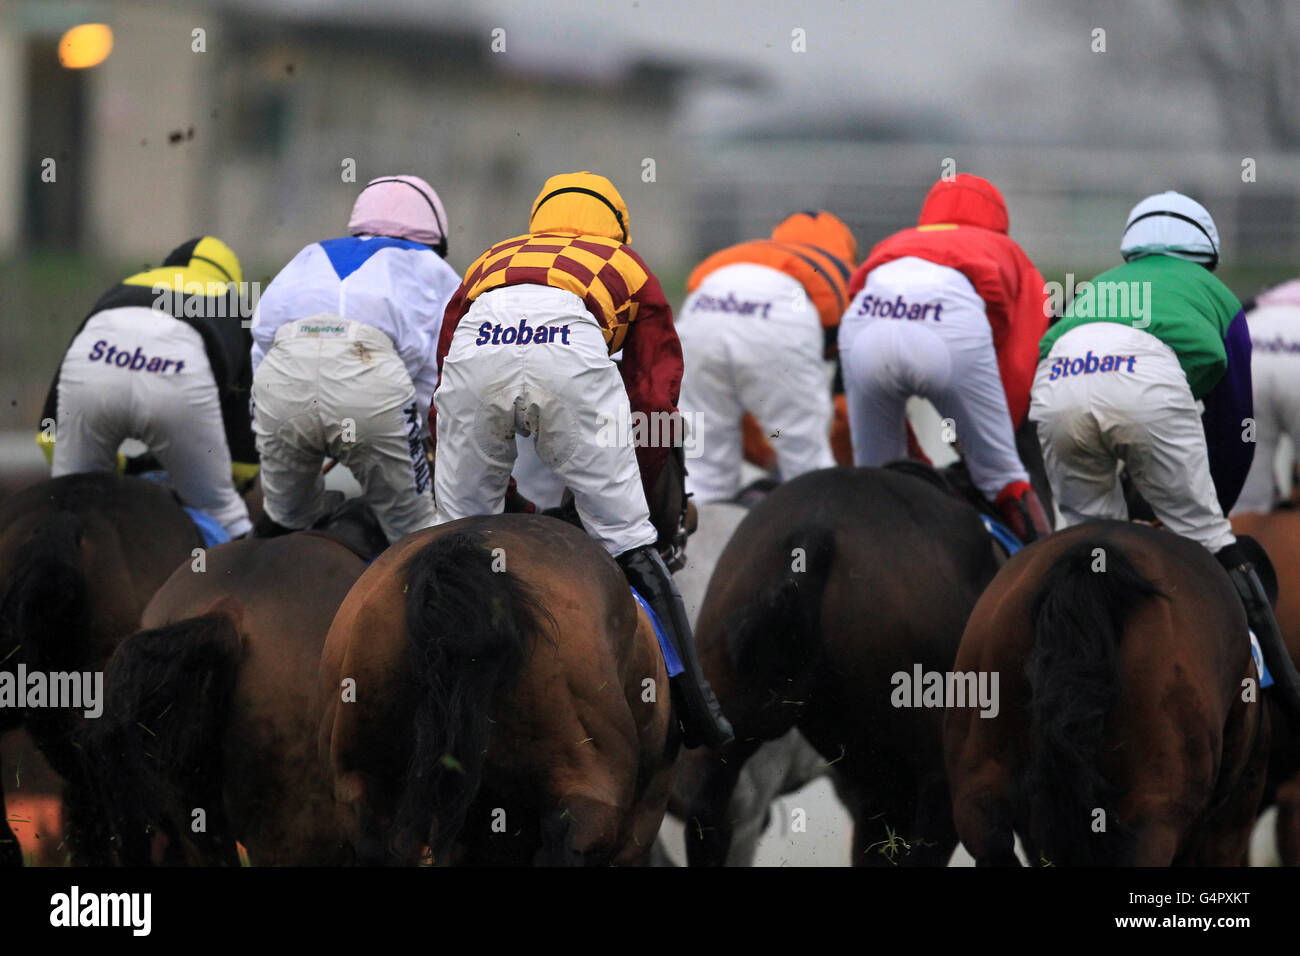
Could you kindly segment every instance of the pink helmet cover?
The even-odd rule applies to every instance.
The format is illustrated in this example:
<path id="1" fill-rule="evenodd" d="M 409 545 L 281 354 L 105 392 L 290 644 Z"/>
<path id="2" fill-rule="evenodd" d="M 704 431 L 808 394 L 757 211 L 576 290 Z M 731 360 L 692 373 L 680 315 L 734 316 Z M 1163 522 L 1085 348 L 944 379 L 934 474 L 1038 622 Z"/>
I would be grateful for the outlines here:
<path id="1" fill-rule="evenodd" d="M 1278 305 L 1291 306 L 1300 306 L 1300 280 L 1290 280 L 1259 293 L 1255 301 L 1257 307 Z"/>
<path id="2" fill-rule="evenodd" d="M 395 175 L 372 179 L 357 197 L 348 224 L 349 235 L 371 235 L 407 239 L 429 245 L 445 247 L 447 237 L 446 214 L 438 194 L 424 179 L 411 175 Z"/>

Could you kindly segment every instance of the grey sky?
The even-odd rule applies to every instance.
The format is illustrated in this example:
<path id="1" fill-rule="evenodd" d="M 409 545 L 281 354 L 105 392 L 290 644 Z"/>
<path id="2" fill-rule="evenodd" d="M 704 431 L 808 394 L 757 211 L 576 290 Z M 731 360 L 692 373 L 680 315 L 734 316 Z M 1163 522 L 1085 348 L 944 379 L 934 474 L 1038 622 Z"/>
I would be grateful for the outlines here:
<path id="1" fill-rule="evenodd" d="M 475 0 L 276 0 L 286 15 L 456 23 L 488 31 L 504 27 L 512 66 L 571 64 L 574 69 L 594 75 L 615 70 L 621 57 L 642 51 L 691 62 L 705 60 L 749 67 L 771 81 L 761 97 L 717 93 L 691 101 L 687 119 L 693 126 L 711 127 L 820 111 L 847 116 L 877 112 L 950 119 L 960 133 L 983 140 L 1122 143 L 1128 138 L 1148 144 L 1197 143 L 1219 136 L 1217 108 L 1200 82 L 1187 83 L 1190 65 L 1175 52 L 1179 34 L 1167 0 L 1144 0 L 1143 9 L 1025 0 L 905 0 L 899 3 L 858 0 Z M 1090 49 L 1092 26 L 1106 28 L 1108 52 L 1096 53 Z M 805 29 L 807 53 L 791 52 L 791 30 Z"/>

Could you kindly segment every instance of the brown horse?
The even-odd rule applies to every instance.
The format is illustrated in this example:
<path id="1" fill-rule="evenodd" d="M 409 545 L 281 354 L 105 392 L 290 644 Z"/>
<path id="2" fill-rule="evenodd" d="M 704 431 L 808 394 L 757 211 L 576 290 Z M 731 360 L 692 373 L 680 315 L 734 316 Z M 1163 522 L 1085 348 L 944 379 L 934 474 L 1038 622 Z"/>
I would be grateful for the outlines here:
<path id="1" fill-rule="evenodd" d="M 365 567 L 365 555 L 382 550 L 387 541 L 363 511 L 348 508 L 320 531 L 299 532 L 272 539 L 242 539 L 211 549 L 201 570 L 186 563 L 169 578 L 144 611 L 141 630 L 123 641 L 108 664 L 106 710 L 85 738 L 86 760 L 119 835 L 120 862 L 137 866 L 154 862 L 160 850 L 148 834 L 165 833 L 164 861 L 206 865 L 237 864 L 236 841 L 244 845 L 251 863 L 270 865 L 321 865 L 345 861 L 348 847 L 335 828 L 330 786 L 315 749 L 320 710 L 315 690 L 321 650 L 335 611 Z M 195 811 L 202 809 L 202 828 L 195 827 Z"/>
<path id="2" fill-rule="evenodd" d="M 1253 536 L 1270 556 L 1279 582 L 1276 619 L 1292 659 L 1300 664 L 1300 511 L 1290 507 L 1267 514 L 1252 513 L 1233 516 L 1232 523 L 1235 533 Z M 1271 708 L 1273 744 L 1265 806 L 1274 801 L 1277 806 L 1277 847 L 1283 866 L 1300 866 L 1300 739 L 1289 725 L 1281 709 L 1274 703 Z"/>
<path id="3" fill-rule="evenodd" d="M 320 695 L 326 702 L 320 729 L 320 752 L 330 765 L 341 819 L 363 863 L 411 863 L 420 859 L 426 846 L 440 863 L 641 864 L 648 857 L 668 799 L 679 732 L 672 718 L 665 665 L 650 620 L 637 604 L 618 565 L 581 531 L 549 517 L 511 514 L 463 519 L 410 535 L 385 552 L 361 577 L 334 618 L 320 666 Z"/>
<path id="4" fill-rule="evenodd" d="M 119 640 L 137 628 L 144 605 L 172 571 L 204 544 L 199 531 L 168 490 L 150 481 L 104 474 L 82 474 L 40 482 L 0 501 L 0 672 L 17 673 L 100 673 Z M 24 710 L 0 704 L 0 733 L 24 726 L 53 768 L 65 781 L 65 826 L 75 862 L 105 862 L 96 812 L 87 798 L 73 737 L 84 721 L 84 708 L 30 707 Z M 8 826 L 0 793 L 0 863 L 22 864 Z"/>
<path id="5" fill-rule="evenodd" d="M 949 708 L 945 730 L 946 759 L 958 834 L 978 865 L 1019 865 L 1012 844 L 1018 833 L 1030 862 L 1057 865 L 1243 865 L 1264 784 L 1269 736 L 1267 711 L 1260 701 L 1242 605 L 1223 570 L 1203 546 L 1159 529 L 1122 522 L 1088 522 L 1037 542 L 1011 559 L 981 597 L 964 632 L 954 670 L 999 677 L 1000 707 L 992 720 L 965 708 Z"/>
<path id="6" fill-rule="evenodd" d="M 684 782 L 692 794 L 685 823 L 691 865 L 723 865 L 734 827 L 728 808 L 742 768 L 759 747 L 797 727 L 835 770 L 855 823 L 853 858 L 857 865 L 945 864 L 956 845 L 942 760 L 942 711 L 896 698 L 899 679 L 950 668 L 968 614 L 999 564 L 991 540 L 972 507 L 923 480 L 888 469 L 862 468 L 815 471 L 779 486 L 745 517 L 719 559 L 700 612 L 697 636 L 704 669 L 735 729 L 737 739 L 720 752 L 696 751 L 685 755 Z"/>

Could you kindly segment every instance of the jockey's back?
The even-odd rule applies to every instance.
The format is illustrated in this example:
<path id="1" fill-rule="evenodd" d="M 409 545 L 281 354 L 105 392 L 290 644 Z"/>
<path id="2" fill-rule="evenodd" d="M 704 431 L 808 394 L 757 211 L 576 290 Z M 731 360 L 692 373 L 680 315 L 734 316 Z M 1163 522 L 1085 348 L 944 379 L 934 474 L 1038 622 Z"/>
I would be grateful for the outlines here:
<path id="1" fill-rule="evenodd" d="M 1173 351 L 1183 369 L 1194 398 L 1201 401 L 1213 390 L 1227 369 L 1228 357 L 1224 342 L 1229 328 L 1242 309 L 1235 295 L 1207 269 L 1187 260 L 1164 255 L 1147 255 L 1098 274 L 1089 284 L 1090 289 L 1077 295 L 1062 318 L 1043 336 L 1039 348 L 1040 358 L 1046 358 L 1057 341 L 1068 331 L 1093 322 L 1108 322 L 1137 327 L 1163 342 Z M 1115 288 L 1123 288 L 1129 308 L 1111 308 L 1121 297 L 1112 293 Z"/>
<path id="2" fill-rule="evenodd" d="M 213 236 L 190 239 L 168 255 L 161 267 L 133 274 L 101 296 L 74 336 L 47 397 L 43 419 L 57 421 L 57 433 L 42 431 L 41 445 L 51 459 L 52 475 L 112 470 L 122 439 L 140 439 L 170 473 L 173 486 L 186 504 L 209 513 L 233 535 L 244 534 L 250 527 L 246 508 L 234 487 L 256 476 L 258 459 L 248 417 L 248 400 L 251 378 L 248 331 L 243 326 L 240 265 L 232 250 Z"/>
<path id="3" fill-rule="evenodd" d="M 653 609 L 685 670 L 669 677 L 675 702 L 682 704 L 686 746 L 723 746 L 732 734 L 700 669 L 683 603 L 657 546 L 658 532 L 651 520 L 644 484 L 658 479 L 678 441 L 671 434 L 640 441 L 627 428 L 634 411 L 674 421 L 683 360 L 670 309 L 655 276 L 629 246 L 628 209 L 609 179 L 586 171 L 550 177 L 532 205 L 528 233 L 496 244 L 474 261 L 446 312 L 438 352 L 440 381 L 436 397 L 437 466 L 434 475 L 438 523 L 503 511 L 518 450 L 517 435 L 533 440 L 538 458 L 572 491 L 575 511 L 583 526 L 619 564 L 631 585 Z M 611 356 L 620 350 L 623 359 L 617 368 Z"/>
<path id="4" fill-rule="evenodd" d="M 1020 458 L 1015 435 L 1027 415 L 1040 338 L 1047 326 L 1047 289 L 1038 270 L 1007 233 L 1009 222 L 1005 202 L 994 185 L 981 177 L 965 173 L 938 181 L 926 196 L 917 226 L 897 233 L 876 246 L 850 282 L 851 301 L 839 331 L 855 458 L 858 465 L 880 465 L 907 452 L 905 401 L 914 395 L 928 398 L 956 433 L 973 482 L 1023 541 L 1048 532 L 1051 525 Z"/>
<path id="5" fill-rule="evenodd" d="M 1248 478 L 1235 506 L 1241 512 L 1265 512 L 1273 510 L 1281 498 L 1274 474 L 1281 436 L 1289 436 L 1293 449 L 1300 449 L 1300 280 L 1293 280 L 1260 293 L 1247 317 L 1252 345 L 1252 377 L 1257 445 Z"/>
<path id="6" fill-rule="evenodd" d="M 348 235 L 308 244 L 275 278 L 261 298 L 253 323 L 254 429 L 262 459 L 264 514 L 256 532 L 263 537 L 313 526 L 327 508 L 320 461 L 329 456 L 353 472 L 389 541 L 433 524 L 434 513 L 424 432 L 437 379 L 436 346 L 446 303 L 460 279 L 446 262 L 448 219 L 440 197 L 430 184 L 418 176 L 404 174 L 372 178 L 356 197 L 348 223 Z"/>
<path id="7" fill-rule="evenodd" d="M 252 363 L 256 371 L 282 325 L 316 316 L 336 316 L 367 325 L 389 336 L 415 386 L 422 414 L 426 413 L 437 380 L 434 356 L 444 311 L 461 278 L 431 247 L 413 240 L 380 236 L 348 236 L 312 243 L 299 252 L 274 279 L 261 298 L 253 326 Z"/>
<path id="8" fill-rule="evenodd" d="M 712 253 L 695 268 L 688 279 L 688 297 L 679 317 L 679 332 L 687 358 L 680 405 L 698 432 L 708 438 L 687 475 L 687 489 L 700 501 L 730 500 L 740 491 L 742 454 L 749 451 L 753 434 L 762 444 L 754 451 L 768 453 L 784 481 L 835 464 L 830 437 L 834 412 L 831 384 L 836 331 L 847 304 L 848 281 L 857 258 L 857 244 L 848 226 L 826 210 L 798 212 L 775 226 L 770 237 L 743 242 Z"/>
<path id="9" fill-rule="evenodd" d="M 694 293 L 712 273 L 735 264 L 750 264 L 768 267 L 792 277 L 802 286 L 815 308 L 822 328 L 830 329 L 838 326 L 848 301 L 848 282 L 857 257 L 857 245 L 851 233 L 838 219 L 826 212 L 809 211 L 792 216 L 775 228 L 771 238 L 747 241 L 718 251 L 705 259 L 692 271 L 687 284 L 688 293 Z"/>
<path id="10" fill-rule="evenodd" d="M 628 212 L 616 189 L 592 189 L 590 183 L 600 178 L 585 172 L 553 176 L 533 205 L 529 222 L 530 232 L 495 244 L 473 262 L 447 308 L 438 345 L 438 369 L 442 369 L 458 326 L 477 300 L 489 292 L 520 286 L 544 286 L 572 294 L 597 324 L 609 355 L 623 351 L 619 369 L 631 408 L 646 414 L 675 414 L 681 379 L 681 349 L 673 327 L 672 312 L 656 276 L 628 243 Z M 644 481 L 654 481 L 668 456 L 668 448 L 657 445 L 638 445 L 636 455 Z"/>
<path id="11" fill-rule="evenodd" d="M 1043 277 L 1020 246 L 1007 234 L 1009 219 L 1003 197 L 982 178 L 960 173 L 955 179 L 937 182 L 926 198 L 916 227 L 900 231 L 877 244 L 851 279 L 848 295 L 852 298 L 863 288 L 870 273 L 882 265 L 904 258 L 917 258 L 955 270 L 965 276 L 984 304 L 1013 426 L 1018 427 L 1028 410 L 1030 388 L 1038 362 L 1038 343 L 1048 326 L 1047 293 Z M 856 323 L 852 313 L 844 318 L 846 327 Z M 841 347 L 848 340 L 841 334 Z"/>
<path id="12" fill-rule="evenodd" d="M 252 370 L 248 364 L 249 332 L 243 327 L 242 301 L 236 287 L 243 281 L 241 267 L 233 252 L 222 241 L 207 236 L 193 239 L 176 248 L 160 266 L 131 275 L 102 294 L 77 329 L 78 335 L 93 317 L 108 310 L 147 309 L 160 315 L 167 315 L 193 328 L 200 336 L 220 394 L 223 425 L 235 465 L 237 481 L 254 476 L 257 458 L 246 412 Z M 59 376 L 57 372 L 46 397 L 42 419 L 56 419 Z M 51 443 L 38 439 L 48 459 L 54 451 Z"/>

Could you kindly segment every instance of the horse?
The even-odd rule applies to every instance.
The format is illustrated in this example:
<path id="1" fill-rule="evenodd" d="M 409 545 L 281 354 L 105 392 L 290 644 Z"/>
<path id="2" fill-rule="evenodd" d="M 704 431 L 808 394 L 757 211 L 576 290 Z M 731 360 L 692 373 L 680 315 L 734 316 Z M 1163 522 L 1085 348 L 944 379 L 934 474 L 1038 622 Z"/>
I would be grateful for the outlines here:
<path id="1" fill-rule="evenodd" d="M 650 617 L 638 605 L 619 567 L 593 540 L 571 525 L 543 515 L 505 514 L 461 519 L 407 536 L 379 557 L 358 580 L 334 618 L 321 659 L 319 693 L 325 704 L 317 743 L 329 765 L 340 820 L 362 864 L 465 864 L 640 865 L 647 860 L 667 802 L 681 733 L 672 714 L 666 666 Z"/>
<path id="2" fill-rule="evenodd" d="M 999 678 L 999 712 L 989 720 L 970 708 L 949 707 L 943 736 L 956 830 L 978 865 L 1020 865 L 1013 846 L 1018 833 L 1031 863 L 1050 865 L 1244 865 L 1265 779 L 1270 723 L 1259 696 L 1243 607 L 1224 571 L 1203 546 L 1160 529 L 1118 521 L 1090 521 L 1035 542 L 1011 559 L 981 596 L 962 637 L 954 672 Z"/>
<path id="3" fill-rule="evenodd" d="M 108 664 L 106 709 L 85 740 L 86 761 L 117 830 L 120 863 L 145 866 L 158 860 L 195 865 L 238 865 L 237 842 L 254 865 L 327 865 L 347 862 L 347 841 L 337 832 L 330 783 L 316 753 L 320 707 L 314 691 L 321 652 L 333 615 L 366 566 L 367 558 L 387 546 L 381 531 L 363 512 L 347 508 L 320 529 L 266 539 L 243 539 L 212 548 L 200 573 L 187 564 L 176 570 L 145 609 L 139 631 L 122 641 Z M 195 810 L 203 810 L 203 827 L 194 827 Z M 156 846 L 152 834 L 165 834 L 166 847 Z"/>
<path id="4" fill-rule="evenodd" d="M 798 790 L 832 770 L 798 730 L 792 729 L 784 737 L 765 743 L 743 767 L 726 813 L 733 833 L 726 861 L 727 866 L 752 866 L 761 839 L 770 821 L 771 804 L 779 797 Z M 714 501 L 698 505 L 698 527 L 690 537 L 686 566 L 674 575 L 693 629 L 697 626 L 699 611 L 718 560 L 732 535 L 749 510 L 749 506 L 727 501 Z M 694 784 L 692 774 L 695 764 L 688 752 L 679 759 L 679 770 L 667 813 L 684 820 Z M 654 853 L 655 865 L 674 865 L 661 832 Z M 756 503 L 775 483 L 764 482 L 764 488 L 746 488 L 745 499 Z"/>
<path id="5" fill-rule="evenodd" d="M 1270 556 L 1279 582 L 1276 618 L 1291 657 L 1300 663 L 1300 511 L 1288 507 L 1269 513 L 1242 513 L 1231 518 L 1234 532 L 1253 536 Z M 1277 850 L 1284 866 L 1300 866 L 1300 738 L 1290 726 L 1280 708 L 1272 704 L 1270 709 L 1274 745 L 1263 807 L 1277 803 Z"/>
<path id="6" fill-rule="evenodd" d="M 189 560 L 205 542 L 192 520 L 165 487 L 147 480 L 110 474 L 79 474 L 38 482 L 0 501 L 0 667 L 11 674 L 100 673 L 118 642 L 137 627 L 141 613 L 153 593 L 182 561 Z M 0 734 L 23 726 L 65 784 L 65 827 L 74 862 L 104 863 L 98 817 L 86 789 L 75 744 L 75 733 L 82 724 L 84 708 L 0 706 Z M 21 865 L 21 854 L 7 822 L 0 791 L 0 864 Z"/>
<path id="7" fill-rule="evenodd" d="M 775 488 L 741 523 L 718 562 L 700 612 L 697 640 L 704 669 L 736 731 L 734 742 L 717 752 L 695 751 L 684 757 L 683 777 L 689 778 L 686 830 L 690 865 L 723 865 L 732 842 L 733 828 L 728 809 L 744 766 L 761 745 L 797 728 L 835 770 L 839 791 L 854 820 L 853 859 L 856 865 L 944 864 L 956 846 L 942 761 L 941 712 L 898 700 L 896 683 L 920 671 L 947 670 L 953 659 L 968 613 L 998 568 L 999 555 L 974 508 L 928 481 L 891 469 L 837 468 L 808 473 Z"/>

